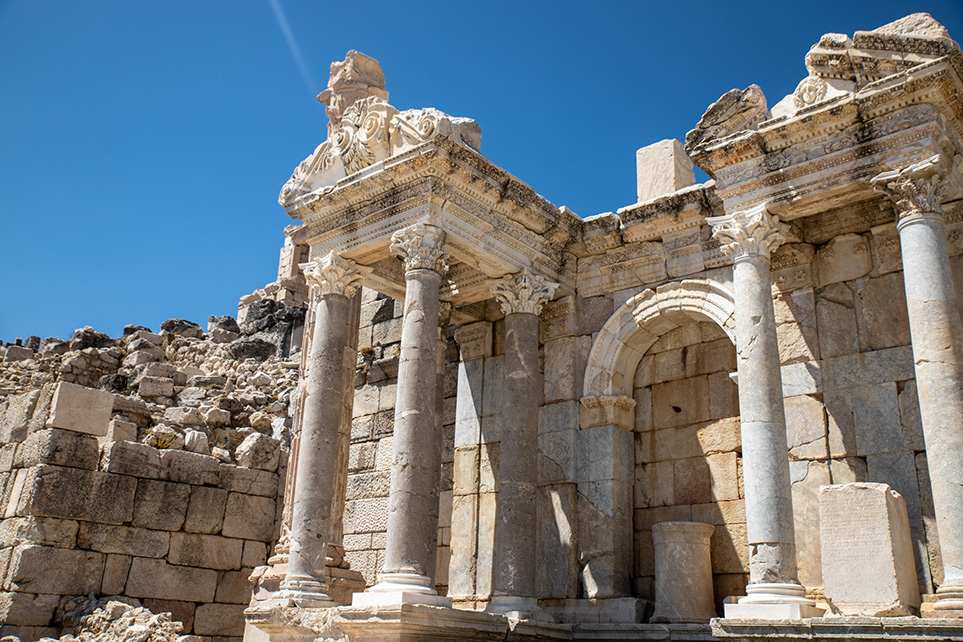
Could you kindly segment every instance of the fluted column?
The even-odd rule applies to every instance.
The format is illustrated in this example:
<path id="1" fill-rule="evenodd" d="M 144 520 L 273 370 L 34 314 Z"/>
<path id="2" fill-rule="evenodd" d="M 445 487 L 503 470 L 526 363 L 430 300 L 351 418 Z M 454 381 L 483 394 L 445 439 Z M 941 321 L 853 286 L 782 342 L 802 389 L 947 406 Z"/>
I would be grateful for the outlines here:
<path id="1" fill-rule="evenodd" d="M 315 325 L 308 366 L 297 460 L 297 471 L 292 503 L 292 514 L 287 573 L 280 586 L 282 597 L 290 598 L 300 606 L 316 607 L 333 605 L 324 576 L 327 549 L 331 536 L 331 513 L 336 491 L 336 471 L 342 403 L 344 356 L 348 327 L 349 299 L 363 280 L 363 269 L 333 253 L 314 261 L 303 271 L 313 290 L 315 301 Z"/>
<path id="2" fill-rule="evenodd" d="M 534 275 L 527 268 L 491 286 L 492 294 L 500 304 L 505 315 L 505 333 L 504 374 L 500 403 L 501 438 L 494 560 L 494 592 L 488 611 L 529 619 L 538 609 L 536 594 L 536 526 L 538 409 L 540 400 L 538 349 L 538 316 L 544 303 L 550 299 L 558 285 Z"/>
<path id="3" fill-rule="evenodd" d="M 436 416 L 439 410 L 437 368 L 440 282 L 447 265 L 444 231 L 435 226 L 418 223 L 392 235 L 391 251 L 405 262 L 406 285 L 393 438 L 392 465 L 388 505 L 387 536 L 384 567 L 377 584 L 365 593 L 354 594 L 353 605 L 411 603 L 450 605 L 450 600 L 437 595 L 432 577 L 437 549 L 438 485 L 442 441 Z"/>
<path id="4" fill-rule="evenodd" d="M 936 610 L 963 610 L 963 327 L 947 251 L 940 195 L 942 190 L 941 158 L 937 155 L 905 168 L 882 173 L 872 180 L 873 185 L 892 199 L 898 219 L 897 223 L 903 263 L 903 271 L 921 417 L 944 571 L 944 581 L 937 591 Z"/>
<path id="5" fill-rule="evenodd" d="M 722 241 L 722 251 L 733 256 L 733 280 L 744 488 L 749 554 L 750 577 L 746 597 L 741 598 L 738 605 L 726 605 L 726 617 L 786 617 L 786 611 L 801 611 L 794 616 L 807 616 L 805 607 L 814 607 L 814 602 L 805 598 L 805 591 L 798 581 L 786 427 L 777 336 L 770 282 L 770 254 L 783 240 L 787 226 L 766 211 L 764 204 L 745 211 L 708 219 L 714 235 Z M 732 608 L 744 605 L 793 605 L 787 608 Z"/>

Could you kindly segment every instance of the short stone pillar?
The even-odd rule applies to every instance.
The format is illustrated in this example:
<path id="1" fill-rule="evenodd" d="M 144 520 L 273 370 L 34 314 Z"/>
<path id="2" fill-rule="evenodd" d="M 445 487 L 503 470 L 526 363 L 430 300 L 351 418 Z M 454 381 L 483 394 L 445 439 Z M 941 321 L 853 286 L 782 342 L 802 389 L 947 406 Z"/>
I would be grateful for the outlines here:
<path id="1" fill-rule="evenodd" d="M 914 615 L 921 602 L 915 566 L 912 540 L 905 501 L 885 483 L 852 483 L 820 487 L 819 496 L 822 571 L 824 594 L 841 615 L 860 615 L 876 617 Z"/>
<path id="2" fill-rule="evenodd" d="M 963 611 L 963 426 L 963 324 L 947 250 L 940 194 L 943 188 L 941 158 L 937 155 L 905 168 L 882 173 L 872 180 L 874 187 L 890 196 L 894 204 L 903 262 L 903 272 L 921 418 L 945 580 L 937 591 L 936 610 Z"/>
<path id="3" fill-rule="evenodd" d="M 532 460 L 538 452 L 538 410 L 541 399 L 538 350 L 539 314 L 544 303 L 550 299 L 558 285 L 534 275 L 527 268 L 493 285 L 491 291 L 506 316 L 504 367 L 500 409 L 501 443 L 499 473 L 494 561 L 494 593 L 487 610 L 520 618 L 531 618 L 538 610 L 536 595 L 536 500 L 538 493 L 538 471 Z"/>
<path id="4" fill-rule="evenodd" d="M 406 286 L 398 376 L 384 567 L 377 584 L 366 592 L 354 594 L 352 604 L 358 606 L 397 604 L 424 604 L 450 607 L 451 600 L 436 594 L 433 575 L 436 560 L 439 496 L 438 488 L 442 442 L 437 414 L 441 408 L 438 402 L 439 297 L 441 276 L 447 269 L 447 254 L 445 250 L 445 232 L 436 226 L 418 223 L 392 235 L 391 251 L 405 262 Z"/>
<path id="5" fill-rule="evenodd" d="M 714 525 L 696 522 L 661 522 L 652 527 L 655 563 L 655 585 L 656 603 L 651 622 L 706 622 L 715 616 L 712 570 L 710 558 L 710 540 L 714 530 Z"/>
<path id="6" fill-rule="evenodd" d="M 334 605 L 324 576 L 326 555 L 332 536 L 331 525 L 332 505 L 336 496 L 336 476 L 342 408 L 346 340 L 348 331 L 349 300 L 363 279 L 362 268 L 332 253 L 305 266 L 304 273 L 316 296 L 314 333 L 309 355 L 298 452 L 296 480 L 293 491 L 291 526 L 287 573 L 280 585 L 282 597 L 293 599 L 299 606 L 314 607 Z"/>
<path id="7" fill-rule="evenodd" d="M 798 581 L 794 527 L 785 415 L 778 345 L 770 279 L 770 254 L 783 241 L 787 226 L 769 214 L 764 204 L 729 215 L 706 219 L 722 242 L 722 252 L 733 256 L 733 279 L 741 434 L 750 577 L 746 595 L 736 604 L 725 604 L 726 617 L 772 619 L 815 617 L 821 614 Z"/>

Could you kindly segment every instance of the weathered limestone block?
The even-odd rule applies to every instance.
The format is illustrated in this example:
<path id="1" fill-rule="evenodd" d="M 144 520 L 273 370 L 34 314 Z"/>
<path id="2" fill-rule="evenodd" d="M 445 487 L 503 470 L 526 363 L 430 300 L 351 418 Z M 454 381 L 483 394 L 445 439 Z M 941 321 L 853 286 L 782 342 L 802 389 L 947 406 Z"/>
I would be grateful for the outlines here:
<path id="1" fill-rule="evenodd" d="M 218 485 L 220 478 L 221 462 L 212 456 L 178 450 L 165 450 L 160 453 L 161 473 L 161 478 L 174 482 L 180 482 L 198 485 Z"/>
<path id="2" fill-rule="evenodd" d="M 105 555 L 96 552 L 30 545 L 14 547 L 4 586 L 20 592 L 65 595 L 77 595 L 99 591 L 105 562 Z"/>
<path id="3" fill-rule="evenodd" d="M 129 571 L 132 559 L 129 555 L 108 554 L 106 559 L 100 594 L 108 596 L 122 594 L 127 581 Z"/>
<path id="4" fill-rule="evenodd" d="M 856 353 L 859 349 L 854 295 L 848 286 L 841 283 L 835 283 L 819 291 L 816 303 L 817 322 L 819 331 L 818 335 L 820 354 L 823 359 Z"/>
<path id="5" fill-rule="evenodd" d="M 138 388 L 138 394 L 142 397 L 148 398 L 159 397 L 172 397 L 174 389 L 174 382 L 172 378 L 166 377 L 161 377 L 145 376 L 140 380 Z"/>
<path id="6" fill-rule="evenodd" d="M 240 568 L 243 542 L 241 540 L 217 536 L 178 532 L 170 534 L 170 551 L 167 558 L 170 563 L 179 565 L 214 569 L 219 570 L 235 570 Z"/>
<path id="7" fill-rule="evenodd" d="M 232 493 L 228 496 L 222 534 L 227 537 L 268 541 L 272 538 L 275 524 L 275 499 Z"/>
<path id="8" fill-rule="evenodd" d="M 197 602 L 213 602 L 217 581 L 217 572 L 210 569 L 203 569 L 172 565 L 160 560 L 141 558 L 133 558 L 125 593 L 130 597 L 167 599 Z"/>
<path id="9" fill-rule="evenodd" d="M 808 395 L 801 395 L 784 398 L 786 419 L 787 439 L 791 459 L 825 459 L 828 455 L 828 431 L 824 407 L 820 400 Z"/>
<path id="10" fill-rule="evenodd" d="M 184 522 L 191 490 L 190 485 L 150 480 L 138 480 L 131 523 L 134 526 L 158 530 L 173 531 L 180 530 Z"/>
<path id="11" fill-rule="evenodd" d="M 106 434 L 114 402 L 113 395 L 103 391 L 86 388 L 70 383 L 62 382 L 57 385 L 51 405 L 50 415 L 47 421 L 48 427 L 61 428 L 101 436 Z"/>
<path id="12" fill-rule="evenodd" d="M 280 442 L 272 437 L 260 433 L 256 433 L 247 436 L 235 451 L 235 457 L 238 465 L 273 472 L 277 469 L 280 456 Z"/>
<path id="13" fill-rule="evenodd" d="M 78 547 L 105 553 L 120 554 L 140 557 L 161 558 L 167 555 L 170 536 L 168 532 L 121 526 L 82 522 L 77 537 Z"/>
<path id="14" fill-rule="evenodd" d="M 77 432 L 53 428 L 31 433 L 21 446 L 22 467 L 28 467 L 45 464 L 96 470 L 99 462 L 99 443 L 95 437 Z"/>
<path id="15" fill-rule="evenodd" d="M 245 623 L 244 616 L 245 605 L 223 604 L 214 603 L 199 605 L 196 609 L 194 623 L 194 634 L 199 635 L 226 636 L 243 636 Z"/>
<path id="16" fill-rule="evenodd" d="M 102 441 L 136 441 L 137 437 L 137 424 L 123 420 L 114 417 L 109 423 L 107 433 Z"/>
<path id="17" fill-rule="evenodd" d="M 230 464 L 221 464 L 221 487 L 226 490 L 246 494 L 273 498 L 277 496 L 279 485 L 279 476 L 272 472 L 235 466 Z M 390 453 L 390 446 L 387 451 Z"/>
<path id="18" fill-rule="evenodd" d="M 638 201 L 642 202 L 673 193 L 678 190 L 695 184 L 693 164 L 686 153 L 681 142 L 671 139 L 666 139 L 639 149 L 636 156 L 637 166 L 637 187 Z"/>
<path id="19" fill-rule="evenodd" d="M 29 516 L 31 517 L 9 518 L 0 521 L 0 548 L 5 548 L 27 543 L 64 548 L 72 548 L 76 547 L 79 522 L 72 520 L 66 520 L 51 518 Z"/>
<path id="20" fill-rule="evenodd" d="M 910 344 L 909 318 L 906 303 L 905 287 L 901 273 L 892 273 L 881 277 L 859 279 L 852 283 L 855 303 L 860 350 L 865 352 Z"/>
<path id="21" fill-rule="evenodd" d="M 656 604 L 651 622 L 705 622 L 716 616 L 714 602 L 712 578 L 712 566 L 710 560 L 710 539 L 714 531 L 713 525 L 694 522 L 663 522 L 653 526 L 652 531 L 654 545 Z"/>
<path id="22" fill-rule="evenodd" d="M 824 486 L 820 492 L 823 592 L 843 615 L 888 616 L 911 615 L 921 604 L 913 557 L 913 548 L 905 504 L 901 496 L 886 484 L 857 483 L 853 484 Z"/>
<path id="23" fill-rule="evenodd" d="M 192 489 L 183 530 L 193 533 L 215 534 L 222 528 L 228 494 L 227 490 L 209 487 L 196 487 Z"/>
<path id="24" fill-rule="evenodd" d="M 243 568 L 239 571 L 227 571 L 219 574 L 215 597 L 215 601 L 219 603 L 242 604 L 247 605 L 251 598 L 252 589 L 249 578 L 253 569 L 249 568 Z"/>
<path id="25" fill-rule="evenodd" d="M 130 520 L 133 514 L 134 495 L 136 482 L 133 478 L 86 470 L 45 465 L 41 465 L 27 471 L 17 509 L 17 514 L 65 518 L 112 524 L 121 524 Z"/>
<path id="26" fill-rule="evenodd" d="M 816 258 L 820 285 L 825 286 L 833 283 L 849 281 L 869 274 L 873 267 L 871 254 L 868 240 L 864 236 L 856 234 L 845 234 L 836 237 L 823 248 L 817 251 Z"/>
<path id="27" fill-rule="evenodd" d="M 826 461 L 790 461 L 790 471 L 794 519 L 794 529 L 797 553 L 797 560 L 799 579 L 805 586 L 821 586 L 819 489 L 831 483 L 830 468 Z"/>
<path id="28" fill-rule="evenodd" d="M 15 592 L 2 592 L 0 596 L 0 622 L 4 623 L 2 630 L 4 635 L 12 625 L 37 626 L 45 626 L 49 624 L 61 599 L 60 595 L 50 595 Z"/>
<path id="29" fill-rule="evenodd" d="M 163 421 L 179 426 L 200 426 L 204 425 L 204 420 L 199 410 L 193 407 L 178 407 L 167 408 L 164 413 Z"/>
<path id="30" fill-rule="evenodd" d="M 37 390 L 33 390 L 19 395 L 7 397 L 5 407 L 0 405 L 0 441 L 7 443 L 20 442 L 26 437 L 28 426 L 42 393 Z"/>
<path id="31" fill-rule="evenodd" d="M 105 443 L 102 448 L 100 468 L 105 472 L 148 478 L 159 478 L 161 470 L 160 452 L 152 446 L 131 441 L 115 441 Z"/>

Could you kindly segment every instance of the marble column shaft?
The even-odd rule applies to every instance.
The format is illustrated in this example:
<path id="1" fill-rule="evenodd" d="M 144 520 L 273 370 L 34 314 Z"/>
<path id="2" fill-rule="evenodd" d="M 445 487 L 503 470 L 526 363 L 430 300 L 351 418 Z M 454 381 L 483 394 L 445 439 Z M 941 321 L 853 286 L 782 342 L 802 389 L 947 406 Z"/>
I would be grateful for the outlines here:
<path id="1" fill-rule="evenodd" d="M 723 243 L 723 250 L 733 256 L 733 279 L 743 470 L 750 571 L 749 596 L 740 601 L 783 601 L 782 587 L 799 597 L 805 594 L 798 585 L 791 486 L 779 355 L 770 280 L 770 253 L 782 242 L 786 226 L 770 215 L 762 205 L 750 210 L 708 220 Z M 780 585 L 779 589 L 770 595 L 765 584 Z"/>
<path id="2" fill-rule="evenodd" d="M 944 572 L 944 581 L 937 591 L 936 610 L 963 610 L 963 326 L 946 245 L 943 217 L 940 199 L 942 171 L 939 155 L 902 169 L 883 173 L 872 180 L 874 185 L 893 199 L 898 217 L 897 227 L 900 239 L 905 287 L 922 425 Z"/>
<path id="3" fill-rule="evenodd" d="M 305 274 L 316 293 L 314 332 L 310 350 L 298 452 L 296 482 L 293 490 L 291 531 L 287 573 L 281 588 L 302 605 L 315 605 L 329 602 L 324 574 L 327 547 L 331 537 L 332 504 L 336 493 L 336 468 L 342 412 L 343 375 L 345 347 L 348 336 L 349 299 L 363 278 L 354 264 L 332 254 L 306 265 Z"/>
<path id="4" fill-rule="evenodd" d="M 432 225 L 418 224 L 395 234 L 392 238 L 392 251 L 405 261 L 406 285 L 394 425 L 392 463 L 388 507 L 386 547 L 383 571 L 371 592 L 395 591 L 435 595 L 432 576 L 436 555 L 439 494 L 438 487 L 441 451 L 440 425 L 436 416 L 439 411 L 437 365 L 440 282 L 445 269 L 444 232 Z"/>
<path id="5" fill-rule="evenodd" d="M 500 440 L 494 576 L 494 595 L 490 610 L 530 615 L 536 607 L 536 500 L 538 492 L 537 466 L 538 413 L 541 397 L 538 352 L 539 311 L 558 286 L 525 270 L 493 286 L 492 291 L 505 313 L 505 350 L 503 358 L 504 375 L 500 403 Z"/>

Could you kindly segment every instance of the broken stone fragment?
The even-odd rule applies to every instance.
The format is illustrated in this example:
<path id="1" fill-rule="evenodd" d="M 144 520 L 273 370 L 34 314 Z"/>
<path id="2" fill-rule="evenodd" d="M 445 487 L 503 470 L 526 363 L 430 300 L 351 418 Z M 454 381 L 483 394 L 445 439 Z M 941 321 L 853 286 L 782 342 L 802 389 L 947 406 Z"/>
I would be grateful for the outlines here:
<path id="1" fill-rule="evenodd" d="M 163 322 L 161 326 L 162 333 L 166 333 L 191 338 L 202 338 L 204 333 L 201 327 L 197 324 L 187 320 L 181 319 L 168 319 Z"/>
<path id="2" fill-rule="evenodd" d="M 259 433 L 248 435 L 236 449 L 235 455 L 238 465 L 273 472 L 277 469 L 280 455 L 280 442 L 272 437 Z"/>
<path id="3" fill-rule="evenodd" d="M 274 344 L 259 338 L 243 338 L 235 341 L 228 345 L 228 350 L 235 359 L 242 360 L 251 358 L 262 361 L 275 354 L 277 348 Z"/>
<path id="4" fill-rule="evenodd" d="M 83 328 L 76 330 L 69 341 L 70 350 L 81 350 L 92 347 L 97 348 L 105 348 L 115 345 L 115 341 L 105 334 L 94 330 L 90 325 Z"/>
<path id="5" fill-rule="evenodd" d="M 230 316 L 226 316 L 210 315 L 208 323 L 208 332 L 212 333 L 216 330 L 220 330 L 235 333 L 239 333 L 240 329 L 236 320 Z"/>

